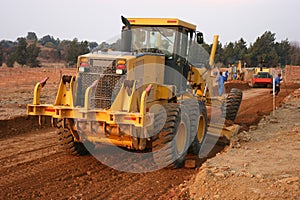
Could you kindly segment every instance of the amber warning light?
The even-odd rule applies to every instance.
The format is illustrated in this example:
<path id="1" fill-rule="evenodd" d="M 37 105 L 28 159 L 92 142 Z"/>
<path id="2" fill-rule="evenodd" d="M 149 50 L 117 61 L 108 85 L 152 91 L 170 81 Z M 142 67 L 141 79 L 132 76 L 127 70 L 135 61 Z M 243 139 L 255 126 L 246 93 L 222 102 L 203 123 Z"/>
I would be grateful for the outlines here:
<path id="1" fill-rule="evenodd" d="M 89 66 L 88 62 L 88 58 L 84 57 L 80 58 L 80 67 L 88 67 Z"/>
<path id="2" fill-rule="evenodd" d="M 126 73 L 126 61 L 124 60 L 120 60 L 117 62 L 116 73 L 117 74 L 122 75 Z"/>

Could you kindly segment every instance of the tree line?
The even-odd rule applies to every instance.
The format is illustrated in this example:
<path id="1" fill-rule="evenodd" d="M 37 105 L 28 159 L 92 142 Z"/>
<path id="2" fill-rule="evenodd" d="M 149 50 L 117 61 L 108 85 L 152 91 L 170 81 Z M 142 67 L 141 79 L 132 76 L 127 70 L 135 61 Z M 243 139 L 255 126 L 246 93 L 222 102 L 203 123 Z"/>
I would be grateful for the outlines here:
<path id="1" fill-rule="evenodd" d="M 243 38 L 237 41 L 228 43 L 223 46 L 221 42 L 218 43 L 215 59 L 215 63 L 221 67 L 225 67 L 233 64 L 237 64 L 240 60 L 243 63 L 244 67 L 262 66 L 269 67 L 283 67 L 287 65 L 300 65 L 300 48 L 299 43 L 295 42 L 291 42 L 287 39 L 280 42 L 276 42 L 275 33 L 269 32 L 271 31 L 266 31 L 262 36 L 258 37 L 254 43 L 248 46 L 246 42 Z M 101 50 L 114 49 L 118 49 L 120 45 L 120 39 L 116 43 L 108 44 L 107 42 L 103 42 L 97 47 Z M 207 52 L 211 52 L 212 44 L 203 43 L 203 47 Z"/>
<path id="2" fill-rule="evenodd" d="M 60 41 L 60 39 L 56 39 L 52 36 L 48 35 L 42 37 L 39 40 L 34 32 L 28 32 L 27 37 L 19 37 L 15 42 L 4 40 L 0 41 L 0 67 L 4 62 L 9 67 L 13 67 L 15 62 L 21 65 L 26 65 L 32 67 L 40 67 L 40 62 L 39 58 L 45 60 L 49 59 L 56 62 L 66 62 L 69 66 L 73 66 L 76 64 L 78 55 L 81 55 L 90 52 L 94 48 L 98 46 L 97 42 L 79 41 L 76 37 L 72 40 L 66 40 Z M 51 51 L 42 51 L 43 46 Z"/>
<path id="3" fill-rule="evenodd" d="M 247 47 L 246 41 L 242 38 L 235 42 L 230 42 L 224 46 L 219 42 L 217 49 L 215 60 L 215 63 L 218 63 L 219 65 L 226 66 L 238 63 L 238 60 L 242 62 L 244 66 L 253 67 L 259 66 L 272 67 L 283 67 L 287 65 L 293 65 L 300 66 L 300 48 L 299 43 L 295 42 L 291 42 L 287 39 L 283 40 L 280 42 L 276 42 L 275 33 L 269 32 L 271 31 L 267 31 L 257 38 L 255 42 Z M 212 45 L 204 44 L 205 49 L 210 52 Z"/>
<path id="4" fill-rule="evenodd" d="M 76 64 L 78 55 L 81 55 L 87 53 L 96 48 L 100 50 L 114 49 L 116 50 L 120 48 L 120 40 L 110 44 L 102 42 L 99 46 L 97 42 L 79 41 L 76 37 L 72 40 L 65 40 L 55 39 L 53 36 L 47 35 L 39 39 L 34 32 L 28 32 L 27 36 L 18 38 L 16 42 L 2 40 L 0 43 L 0 66 L 4 63 L 6 63 L 8 67 L 13 67 L 15 61 L 21 65 L 27 65 L 31 67 L 40 67 L 40 62 L 38 58 L 47 59 L 51 58 L 57 62 L 66 62 L 69 66 L 73 66 Z M 275 34 L 267 30 L 263 35 L 259 36 L 254 43 L 247 45 L 246 41 L 242 38 L 238 41 L 226 43 L 224 46 L 219 42 L 216 53 L 215 62 L 218 66 L 225 67 L 241 61 L 245 67 L 261 66 L 270 67 L 283 67 L 286 65 L 300 65 L 300 47 L 298 42 L 290 42 L 288 39 L 278 42 L 276 40 Z M 203 46 L 206 51 L 211 52 L 212 44 L 205 43 Z M 51 52 L 41 51 L 42 46 L 52 50 Z"/>

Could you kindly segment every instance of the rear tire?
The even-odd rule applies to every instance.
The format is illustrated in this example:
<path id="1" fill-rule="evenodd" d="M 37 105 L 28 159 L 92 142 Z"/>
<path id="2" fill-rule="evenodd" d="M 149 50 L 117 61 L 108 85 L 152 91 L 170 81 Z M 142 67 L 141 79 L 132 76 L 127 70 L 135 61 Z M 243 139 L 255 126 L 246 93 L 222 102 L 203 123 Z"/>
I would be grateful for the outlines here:
<path id="1" fill-rule="evenodd" d="M 60 145 L 62 148 L 63 149 L 70 154 L 75 155 L 85 155 L 89 154 L 88 150 L 85 147 L 83 143 L 79 142 L 75 142 L 74 137 L 71 132 L 72 131 L 77 133 L 77 131 L 72 129 L 72 128 L 74 121 L 73 119 L 58 119 L 56 126 L 58 128 L 57 132 L 58 136 L 58 140 Z M 65 126 L 63 126 L 64 120 L 65 122 Z"/>
<path id="2" fill-rule="evenodd" d="M 242 95 L 243 97 L 241 90 L 240 90 L 236 88 L 232 88 L 230 92 L 226 98 L 223 104 L 222 109 L 222 116 L 227 120 L 229 120 L 234 121 L 236 118 L 242 99 Z"/>
<path id="3" fill-rule="evenodd" d="M 199 101 L 197 107 L 190 107 L 195 109 L 194 110 L 194 111 L 190 111 L 190 113 L 192 113 L 196 111 L 195 110 L 198 111 L 197 117 L 191 117 L 191 129 L 195 130 L 195 131 L 194 135 L 193 133 L 191 134 L 195 136 L 191 139 L 192 143 L 190 147 L 190 152 L 196 155 L 199 155 L 200 150 L 205 140 L 207 135 L 208 121 L 207 112 L 206 107 L 204 102 L 200 101 Z M 192 122 L 192 121 L 194 121 L 193 125 Z"/>
<path id="4" fill-rule="evenodd" d="M 189 130 L 190 126 L 187 113 L 183 111 L 179 104 L 167 104 L 162 107 L 165 109 L 165 112 L 162 111 L 161 113 L 166 113 L 166 121 L 162 129 L 158 134 L 158 135 L 153 137 L 152 148 L 153 153 L 153 157 L 155 162 L 159 168 L 170 167 L 175 168 L 179 168 L 184 166 L 185 159 L 187 152 L 189 146 L 190 136 Z"/>

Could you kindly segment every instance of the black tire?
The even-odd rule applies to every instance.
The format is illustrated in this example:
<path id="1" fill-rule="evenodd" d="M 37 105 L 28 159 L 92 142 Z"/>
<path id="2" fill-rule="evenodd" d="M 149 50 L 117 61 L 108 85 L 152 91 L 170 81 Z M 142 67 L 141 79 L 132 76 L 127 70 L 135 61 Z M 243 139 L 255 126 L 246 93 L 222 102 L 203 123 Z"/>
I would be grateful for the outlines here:
<path id="1" fill-rule="evenodd" d="M 76 142 L 74 141 L 74 137 L 71 132 L 72 127 L 72 123 L 74 123 L 75 122 L 71 119 L 58 119 L 56 126 L 58 130 L 57 129 L 58 139 L 59 143 L 62 148 L 63 149 L 68 153 L 74 155 L 85 155 L 89 154 L 88 150 L 85 147 L 82 142 Z M 63 124 L 65 120 L 65 126 L 64 128 Z M 75 130 L 72 131 L 76 132 Z"/>
<path id="2" fill-rule="evenodd" d="M 199 100 L 198 105 L 190 107 L 190 109 L 192 109 L 189 113 L 191 121 L 191 135 L 193 135 L 193 138 L 191 139 L 192 143 L 189 150 L 192 154 L 199 155 L 200 150 L 205 140 L 207 135 L 208 123 L 207 111 L 205 103 Z M 195 112 L 199 112 L 197 113 L 195 115 Z"/>
<path id="3" fill-rule="evenodd" d="M 190 136 L 189 133 L 189 127 L 190 127 L 187 113 L 184 112 L 180 106 L 180 104 L 165 104 L 162 109 L 165 109 L 160 113 L 165 113 L 166 115 L 165 119 L 166 121 L 161 131 L 157 135 L 153 137 L 152 148 L 154 161 L 159 168 L 169 167 L 174 168 L 179 168 L 184 166 L 185 159 L 189 145 Z M 158 113 L 158 118 L 160 117 Z"/>
<path id="4" fill-rule="evenodd" d="M 227 97 L 226 97 L 224 102 L 222 106 L 222 116 L 227 120 L 229 120 L 234 121 L 236 118 L 242 99 L 242 95 L 243 97 L 241 90 L 240 90 L 236 88 L 232 88 L 230 92 Z"/>

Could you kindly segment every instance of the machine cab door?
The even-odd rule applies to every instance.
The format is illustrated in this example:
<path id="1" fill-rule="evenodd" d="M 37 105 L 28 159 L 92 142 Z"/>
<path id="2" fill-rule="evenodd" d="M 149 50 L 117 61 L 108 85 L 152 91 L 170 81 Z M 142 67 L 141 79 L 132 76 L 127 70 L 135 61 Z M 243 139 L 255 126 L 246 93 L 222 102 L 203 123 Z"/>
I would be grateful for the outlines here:
<path id="1" fill-rule="evenodd" d="M 178 92 L 179 93 L 183 93 L 186 89 L 188 72 L 189 70 L 189 66 L 188 55 L 193 36 L 193 31 L 180 27 L 179 26 L 178 31 L 176 37 L 174 48 L 174 54 L 172 58 L 173 59 L 166 59 L 167 70 L 165 70 L 165 80 L 166 84 L 173 84 L 177 86 Z"/>

